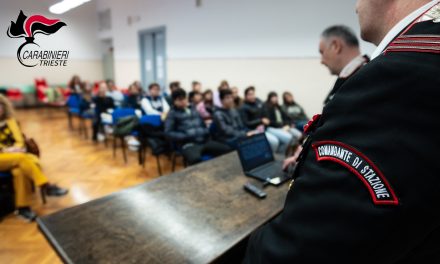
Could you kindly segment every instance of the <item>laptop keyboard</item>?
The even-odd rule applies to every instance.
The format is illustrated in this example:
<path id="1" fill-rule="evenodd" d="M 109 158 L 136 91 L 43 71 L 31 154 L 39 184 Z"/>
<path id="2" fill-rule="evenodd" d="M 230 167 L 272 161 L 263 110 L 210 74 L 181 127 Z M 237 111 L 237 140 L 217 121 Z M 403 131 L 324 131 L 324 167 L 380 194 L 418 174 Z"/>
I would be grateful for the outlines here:
<path id="1" fill-rule="evenodd" d="M 284 176 L 285 173 L 282 170 L 282 164 L 280 163 L 275 163 L 277 164 L 272 164 L 272 166 L 268 166 L 261 168 L 257 169 L 259 170 L 253 173 L 258 176 L 259 176 L 263 179 L 272 178 L 282 176 Z"/>

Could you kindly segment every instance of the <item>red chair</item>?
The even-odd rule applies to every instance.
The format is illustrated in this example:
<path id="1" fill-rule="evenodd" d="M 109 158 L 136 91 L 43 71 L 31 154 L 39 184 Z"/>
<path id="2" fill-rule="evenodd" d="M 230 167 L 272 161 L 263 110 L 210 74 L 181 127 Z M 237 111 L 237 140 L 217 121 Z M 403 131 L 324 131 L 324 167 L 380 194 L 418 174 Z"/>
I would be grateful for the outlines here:
<path id="1" fill-rule="evenodd" d="M 9 100 L 17 102 L 23 100 L 23 96 L 22 91 L 16 88 L 9 88 L 6 93 L 7 96 Z"/>
<path id="2" fill-rule="evenodd" d="M 99 86 L 102 81 L 97 81 L 95 82 L 94 83 L 93 89 L 93 93 L 94 95 L 98 94 L 99 88 Z"/>
<path id="3" fill-rule="evenodd" d="M 66 88 L 61 88 L 62 96 L 63 94 L 64 101 L 67 101 L 68 97 L 72 94 L 71 93 L 70 89 Z"/>
<path id="4" fill-rule="evenodd" d="M 38 101 L 43 102 L 47 102 L 46 91 L 49 88 L 45 79 L 46 78 L 37 79 L 39 78 L 35 79 L 35 85 L 37 97 Z"/>

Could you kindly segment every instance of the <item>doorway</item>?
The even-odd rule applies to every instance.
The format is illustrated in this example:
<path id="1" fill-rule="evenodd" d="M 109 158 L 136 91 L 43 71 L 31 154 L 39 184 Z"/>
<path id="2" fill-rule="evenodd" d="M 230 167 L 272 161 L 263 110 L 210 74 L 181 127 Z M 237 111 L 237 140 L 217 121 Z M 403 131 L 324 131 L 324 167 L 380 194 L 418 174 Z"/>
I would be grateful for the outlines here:
<path id="1" fill-rule="evenodd" d="M 145 90 L 152 83 L 158 83 L 160 86 L 163 93 L 166 89 L 166 27 L 159 27 L 153 29 L 143 30 L 139 32 L 140 53 L 141 65 L 141 72 L 142 84 Z"/>
<path id="2" fill-rule="evenodd" d="M 113 43 L 112 39 L 106 39 L 101 41 L 102 59 L 103 72 L 103 76 L 105 80 L 109 79 L 114 80 L 114 58 L 113 47 Z"/>

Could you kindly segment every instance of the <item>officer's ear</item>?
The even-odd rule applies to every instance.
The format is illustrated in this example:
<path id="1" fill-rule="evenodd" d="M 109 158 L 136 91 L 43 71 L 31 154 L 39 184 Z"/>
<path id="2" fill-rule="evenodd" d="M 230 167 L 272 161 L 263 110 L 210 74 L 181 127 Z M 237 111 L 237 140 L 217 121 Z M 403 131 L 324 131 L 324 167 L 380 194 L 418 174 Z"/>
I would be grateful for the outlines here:
<path id="1" fill-rule="evenodd" d="M 339 54 L 342 52 L 342 45 L 343 47 L 341 40 L 336 38 L 332 40 L 330 45 L 331 45 L 330 47 L 333 51 L 334 53 Z"/>

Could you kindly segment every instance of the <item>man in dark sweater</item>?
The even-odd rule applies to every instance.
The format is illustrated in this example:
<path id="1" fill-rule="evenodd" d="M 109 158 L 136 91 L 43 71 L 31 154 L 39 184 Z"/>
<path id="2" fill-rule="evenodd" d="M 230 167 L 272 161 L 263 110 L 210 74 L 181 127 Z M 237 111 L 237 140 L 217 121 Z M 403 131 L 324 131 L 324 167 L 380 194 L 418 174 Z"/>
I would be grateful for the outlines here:
<path id="1" fill-rule="evenodd" d="M 215 157 L 225 154 L 231 151 L 230 147 L 222 143 L 210 139 L 209 129 L 206 126 L 203 120 L 194 107 L 188 105 L 188 101 L 186 96 L 186 92 L 182 89 L 178 87 L 172 94 L 173 107 L 168 114 L 165 123 L 165 133 L 181 150 L 182 154 L 189 165 L 195 164 L 202 161 L 202 155 L 207 155 Z"/>
<path id="2" fill-rule="evenodd" d="M 238 112 L 234 107 L 234 99 L 232 91 L 230 89 L 220 90 L 220 99 L 222 103 L 222 107 L 217 109 L 213 116 L 215 135 L 218 140 L 229 145 L 230 146 L 235 149 L 240 138 L 244 138 L 248 136 L 254 135 L 257 131 L 251 131 L 244 125 Z"/>
<path id="3" fill-rule="evenodd" d="M 245 97 L 242 107 L 241 106 L 240 111 L 243 122 L 247 128 L 251 129 L 255 129 L 261 125 L 265 126 L 270 124 L 270 120 L 263 117 L 263 105 L 262 101 L 255 96 L 255 88 L 251 86 L 246 89 L 244 93 Z"/>

